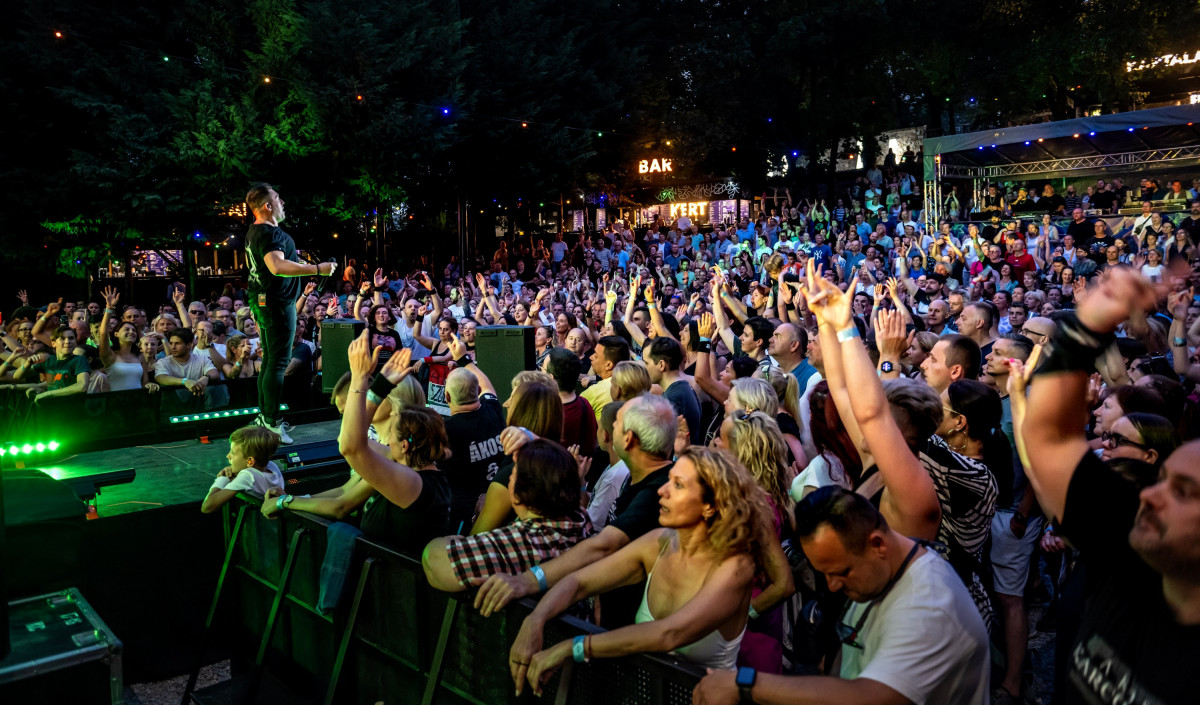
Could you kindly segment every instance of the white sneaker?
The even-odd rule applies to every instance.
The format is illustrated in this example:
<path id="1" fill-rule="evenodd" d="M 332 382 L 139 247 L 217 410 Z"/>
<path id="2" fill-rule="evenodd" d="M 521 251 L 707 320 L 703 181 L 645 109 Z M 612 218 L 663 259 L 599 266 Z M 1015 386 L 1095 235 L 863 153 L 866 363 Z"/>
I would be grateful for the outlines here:
<path id="1" fill-rule="evenodd" d="M 280 442 L 285 445 L 289 445 L 293 444 L 293 440 L 287 432 L 291 425 L 281 421 L 278 426 L 272 426 L 261 414 L 255 418 L 255 424 L 264 427 L 268 429 L 280 437 Z"/>

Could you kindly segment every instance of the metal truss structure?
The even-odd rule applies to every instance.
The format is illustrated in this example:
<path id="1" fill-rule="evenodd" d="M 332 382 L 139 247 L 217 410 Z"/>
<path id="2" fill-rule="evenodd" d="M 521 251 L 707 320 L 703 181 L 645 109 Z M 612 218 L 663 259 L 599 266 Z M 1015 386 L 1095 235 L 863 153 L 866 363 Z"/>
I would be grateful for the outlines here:
<path id="1" fill-rule="evenodd" d="M 1200 144 L 1187 146 L 1131 152 L 1055 159 L 1040 161 L 976 167 L 940 164 L 941 176 L 955 178 L 989 178 L 1018 176 L 1119 166 L 1126 166 L 1184 160 L 1200 160 Z"/>

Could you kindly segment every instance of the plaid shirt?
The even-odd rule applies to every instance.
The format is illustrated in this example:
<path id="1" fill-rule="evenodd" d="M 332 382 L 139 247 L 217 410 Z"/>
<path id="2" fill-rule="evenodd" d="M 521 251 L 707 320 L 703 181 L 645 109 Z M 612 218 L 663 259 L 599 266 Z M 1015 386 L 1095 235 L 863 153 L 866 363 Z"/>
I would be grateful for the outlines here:
<path id="1" fill-rule="evenodd" d="M 483 534 L 452 539 L 448 547 L 449 555 L 456 578 L 466 588 L 472 578 L 489 576 L 496 573 L 519 574 L 560 554 L 593 533 L 592 525 L 586 513 L 581 510 L 562 521 L 551 521 L 539 518 L 525 520 L 517 519 L 513 523 Z"/>

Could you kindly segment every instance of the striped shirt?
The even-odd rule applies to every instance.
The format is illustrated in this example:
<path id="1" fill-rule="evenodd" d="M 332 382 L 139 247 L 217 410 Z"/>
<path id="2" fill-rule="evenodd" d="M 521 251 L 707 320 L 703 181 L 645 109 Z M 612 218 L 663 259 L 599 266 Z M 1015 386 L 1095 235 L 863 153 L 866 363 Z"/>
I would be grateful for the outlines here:
<path id="1" fill-rule="evenodd" d="M 592 525 L 586 513 L 580 509 L 562 521 L 551 521 L 540 518 L 518 519 L 507 525 L 486 533 L 451 539 L 448 548 L 449 556 L 455 576 L 464 587 L 469 587 L 471 579 L 502 573 L 514 575 L 522 573 L 532 567 L 557 556 L 592 534 Z"/>

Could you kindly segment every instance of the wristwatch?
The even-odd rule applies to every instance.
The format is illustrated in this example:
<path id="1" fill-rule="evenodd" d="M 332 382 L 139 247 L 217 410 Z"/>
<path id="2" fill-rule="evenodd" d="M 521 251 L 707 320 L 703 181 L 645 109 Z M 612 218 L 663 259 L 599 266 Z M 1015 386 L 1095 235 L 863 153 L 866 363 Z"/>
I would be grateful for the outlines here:
<path id="1" fill-rule="evenodd" d="M 739 696 L 741 705 L 752 705 L 754 702 L 751 692 L 756 679 L 757 673 L 754 668 L 746 667 L 742 667 L 738 669 L 735 681 L 738 688 Z"/>
<path id="2" fill-rule="evenodd" d="M 880 364 L 880 371 L 884 373 L 889 373 L 894 370 L 894 366 L 892 362 L 888 361 L 882 361 Z"/>

